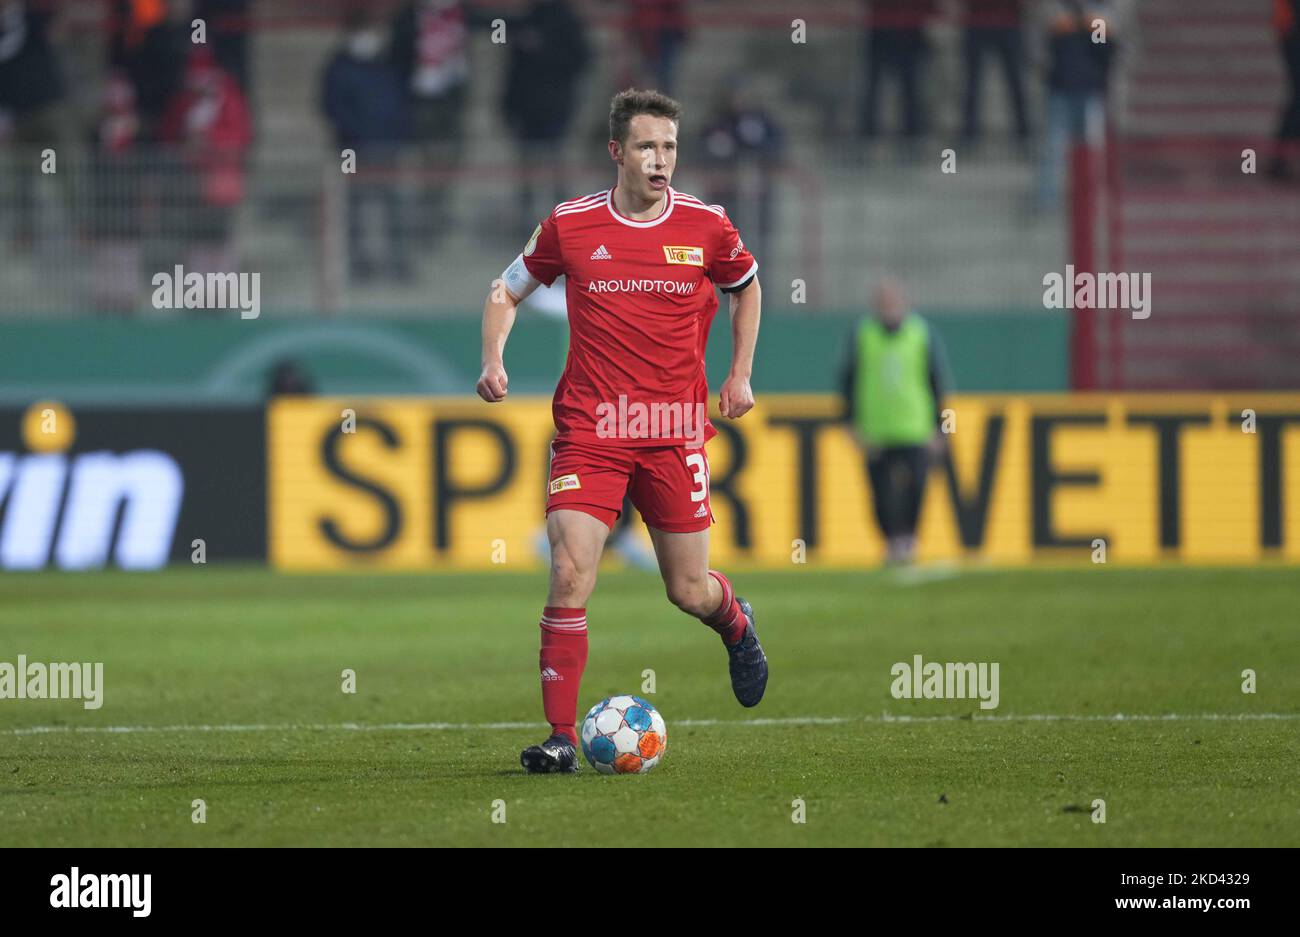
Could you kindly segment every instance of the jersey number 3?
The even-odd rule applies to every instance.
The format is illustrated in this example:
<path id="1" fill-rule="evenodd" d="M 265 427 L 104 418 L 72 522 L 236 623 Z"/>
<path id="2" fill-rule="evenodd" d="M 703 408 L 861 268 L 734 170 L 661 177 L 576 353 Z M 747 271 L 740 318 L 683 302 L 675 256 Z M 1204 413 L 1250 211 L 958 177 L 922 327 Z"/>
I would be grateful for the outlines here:
<path id="1" fill-rule="evenodd" d="M 694 469 L 693 480 L 698 487 L 691 492 L 691 501 L 696 502 L 703 501 L 707 495 L 708 484 L 707 465 L 703 455 L 699 453 L 693 453 L 686 456 L 685 461 L 687 466 Z"/>

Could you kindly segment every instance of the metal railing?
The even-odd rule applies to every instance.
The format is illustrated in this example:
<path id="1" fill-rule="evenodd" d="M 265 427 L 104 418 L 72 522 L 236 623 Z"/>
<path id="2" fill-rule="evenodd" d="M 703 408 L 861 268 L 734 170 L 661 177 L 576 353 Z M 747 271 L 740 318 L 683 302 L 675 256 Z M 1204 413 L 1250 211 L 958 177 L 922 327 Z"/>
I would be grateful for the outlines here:
<path id="1" fill-rule="evenodd" d="M 1300 194 L 1293 182 L 1275 177 L 1280 161 L 1300 166 L 1300 148 L 1275 146 L 1270 140 L 1174 137 L 1127 140 L 1112 137 L 1103 149 L 1076 148 L 1072 181 L 1072 261 L 1079 270 L 1146 275 L 1151 279 L 1151 308 L 1147 318 L 1135 318 L 1124 309 L 1076 309 L 1074 313 L 1073 382 L 1080 389 L 1193 389 L 1280 388 L 1294 386 L 1300 336 Z"/>
<path id="2" fill-rule="evenodd" d="M 262 308 L 280 315 L 477 314 L 489 285 L 522 247 L 533 227 L 558 201 L 609 187 L 615 179 L 607 161 L 483 165 L 413 148 L 377 155 L 360 154 L 356 173 L 344 173 L 337 155 L 262 150 L 250 158 L 209 165 L 181 152 L 150 150 L 104 158 L 89 152 L 59 152 L 57 173 L 42 174 L 38 154 L 0 153 L 0 316 L 114 314 L 135 316 L 204 315 L 203 311 L 156 308 L 153 280 L 161 272 L 259 272 Z M 1023 211 L 1034 180 L 1031 163 L 996 158 L 964 161 L 959 175 L 942 174 L 938 152 L 901 159 L 889 149 L 836 147 L 774 165 L 690 166 L 679 171 L 673 185 L 712 203 L 722 203 L 759 261 L 769 309 L 792 314 L 864 308 L 872 280 L 888 272 L 911 283 L 917 303 L 927 307 L 1024 309 L 1038 303 L 1041 274 L 1061 257 L 1059 215 L 1031 216 Z"/>

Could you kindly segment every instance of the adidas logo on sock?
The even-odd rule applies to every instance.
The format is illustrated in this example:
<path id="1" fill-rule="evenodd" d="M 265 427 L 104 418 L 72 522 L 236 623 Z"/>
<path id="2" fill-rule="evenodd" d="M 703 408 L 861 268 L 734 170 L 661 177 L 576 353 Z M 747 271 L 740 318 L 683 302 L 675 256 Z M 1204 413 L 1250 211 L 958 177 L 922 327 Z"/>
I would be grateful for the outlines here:
<path id="1" fill-rule="evenodd" d="M 544 667 L 541 672 L 541 677 L 543 681 L 562 681 L 563 679 L 561 675 L 551 667 Z"/>
<path id="2" fill-rule="evenodd" d="M 592 254 L 589 259 L 592 260 L 600 260 L 613 259 L 610 253 L 602 243 Z"/>

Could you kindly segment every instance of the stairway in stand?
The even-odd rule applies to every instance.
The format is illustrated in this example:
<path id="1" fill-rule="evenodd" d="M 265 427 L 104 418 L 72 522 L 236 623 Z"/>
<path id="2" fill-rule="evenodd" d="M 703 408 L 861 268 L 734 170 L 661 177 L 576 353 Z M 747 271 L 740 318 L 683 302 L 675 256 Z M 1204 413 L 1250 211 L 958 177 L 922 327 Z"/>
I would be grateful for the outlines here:
<path id="1" fill-rule="evenodd" d="M 1145 321 L 1122 316 L 1102 330 L 1103 383 L 1131 389 L 1295 388 L 1300 372 L 1300 159 L 1295 160 L 1296 179 L 1284 184 L 1268 173 L 1277 117 L 1286 90 L 1270 0 L 1141 0 L 1136 12 L 1139 37 L 1129 50 L 1127 107 L 1118 122 L 1122 129 L 1111 160 L 1106 203 L 1112 219 L 1097 232 L 1102 268 L 1152 273 L 1152 313 Z M 1243 173 L 1243 150 L 1255 151 L 1258 172 Z"/>

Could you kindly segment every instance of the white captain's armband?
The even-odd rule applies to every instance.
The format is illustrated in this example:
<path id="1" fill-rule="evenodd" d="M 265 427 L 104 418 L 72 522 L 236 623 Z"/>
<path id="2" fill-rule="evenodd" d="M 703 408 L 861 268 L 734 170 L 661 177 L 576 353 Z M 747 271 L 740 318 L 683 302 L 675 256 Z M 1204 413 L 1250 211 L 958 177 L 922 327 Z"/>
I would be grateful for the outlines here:
<path id="1" fill-rule="evenodd" d="M 520 253 L 503 273 L 501 279 L 511 295 L 521 302 L 531 294 L 541 283 L 531 275 L 524 262 Z"/>

